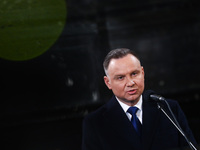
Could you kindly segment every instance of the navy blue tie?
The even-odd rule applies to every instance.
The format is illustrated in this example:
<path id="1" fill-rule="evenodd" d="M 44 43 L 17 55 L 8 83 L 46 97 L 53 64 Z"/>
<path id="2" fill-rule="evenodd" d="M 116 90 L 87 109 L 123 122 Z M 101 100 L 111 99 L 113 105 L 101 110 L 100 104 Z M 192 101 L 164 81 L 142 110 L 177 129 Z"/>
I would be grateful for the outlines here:
<path id="1" fill-rule="evenodd" d="M 129 112 L 132 116 L 131 121 L 133 125 L 133 126 L 138 134 L 140 137 L 141 135 L 142 126 L 137 116 L 136 115 L 137 110 L 138 112 L 138 108 L 136 107 L 131 107 L 126 111 Z"/>

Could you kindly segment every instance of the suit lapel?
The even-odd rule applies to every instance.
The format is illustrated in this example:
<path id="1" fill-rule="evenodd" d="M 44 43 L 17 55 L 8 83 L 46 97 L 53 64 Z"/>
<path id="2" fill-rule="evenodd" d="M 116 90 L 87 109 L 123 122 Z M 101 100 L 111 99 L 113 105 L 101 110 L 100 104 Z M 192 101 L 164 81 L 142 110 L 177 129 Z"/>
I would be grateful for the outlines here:
<path id="1" fill-rule="evenodd" d="M 157 106 L 156 102 L 148 100 L 149 99 L 143 99 L 143 125 L 142 136 L 142 140 L 144 148 L 145 149 L 149 149 L 150 146 L 151 148 L 151 144 L 153 141 L 155 136 L 154 136 L 158 125 L 159 115 L 160 117 L 159 113 L 160 115 L 158 108 L 157 110 Z"/>
<path id="2" fill-rule="evenodd" d="M 121 107 L 117 100 L 116 100 L 114 96 L 108 103 L 107 106 L 107 110 L 105 113 L 105 117 L 107 122 L 111 127 L 113 129 L 118 133 L 119 137 L 120 138 L 128 143 L 129 143 L 134 147 L 132 148 L 136 148 L 140 149 L 141 145 L 141 141 L 139 137 L 133 127 L 131 123 Z"/>

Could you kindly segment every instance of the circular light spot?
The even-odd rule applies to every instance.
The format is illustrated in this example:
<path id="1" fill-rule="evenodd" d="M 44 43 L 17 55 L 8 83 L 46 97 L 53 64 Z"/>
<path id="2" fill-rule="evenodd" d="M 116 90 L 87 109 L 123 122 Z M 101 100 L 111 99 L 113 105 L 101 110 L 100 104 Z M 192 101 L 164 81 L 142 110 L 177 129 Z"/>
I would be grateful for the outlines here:
<path id="1" fill-rule="evenodd" d="M 159 86 L 164 86 L 165 85 L 165 81 L 163 80 L 162 79 L 159 83 Z"/>
<path id="2" fill-rule="evenodd" d="M 42 54 L 50 48 L 55 42 L 58 38 L 62 32 L 65 24 L 66 16 L 66 4 L 64 0 L 2 0 L 0 3 L 0 57 L 4 59 L 18 61 L 28 60 L 36 57 Z"/>

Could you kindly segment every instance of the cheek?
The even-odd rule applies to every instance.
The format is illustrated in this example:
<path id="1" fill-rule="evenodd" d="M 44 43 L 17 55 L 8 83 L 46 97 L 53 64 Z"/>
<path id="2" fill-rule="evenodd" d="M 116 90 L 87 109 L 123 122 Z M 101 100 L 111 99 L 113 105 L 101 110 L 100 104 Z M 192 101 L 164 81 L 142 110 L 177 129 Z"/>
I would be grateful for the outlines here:
<path id="1" fill-rule="evenodd" d="M 138 86 L 144 86 L 144 78 L 142 77 L 140 78 L 135 81 Z"/>
<path id="2" fill-rule="evenodd" d="M 123 91 L 125 86 L 124 83 L 120 82 L 122 83 L 116 83 L 112 85 L 114 86 L 112 86 L 115 91 Z"/>

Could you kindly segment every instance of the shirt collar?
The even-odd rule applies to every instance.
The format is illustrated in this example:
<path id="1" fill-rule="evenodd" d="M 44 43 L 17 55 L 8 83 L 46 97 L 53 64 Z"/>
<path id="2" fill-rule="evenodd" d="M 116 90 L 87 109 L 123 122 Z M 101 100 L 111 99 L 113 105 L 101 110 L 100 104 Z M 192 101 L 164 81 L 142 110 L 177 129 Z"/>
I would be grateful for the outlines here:
<path id="1" fill-rule="evenodd" d="M 117 100 L 121 106 L 125 113 L 126 113 L 130 106 L 122 102 L 116 97 Z M 139 100 L 136 105 L 133 105 L 136 107 L 140 110 L 142 111 L 142 95 L 141 95 Z"/>

